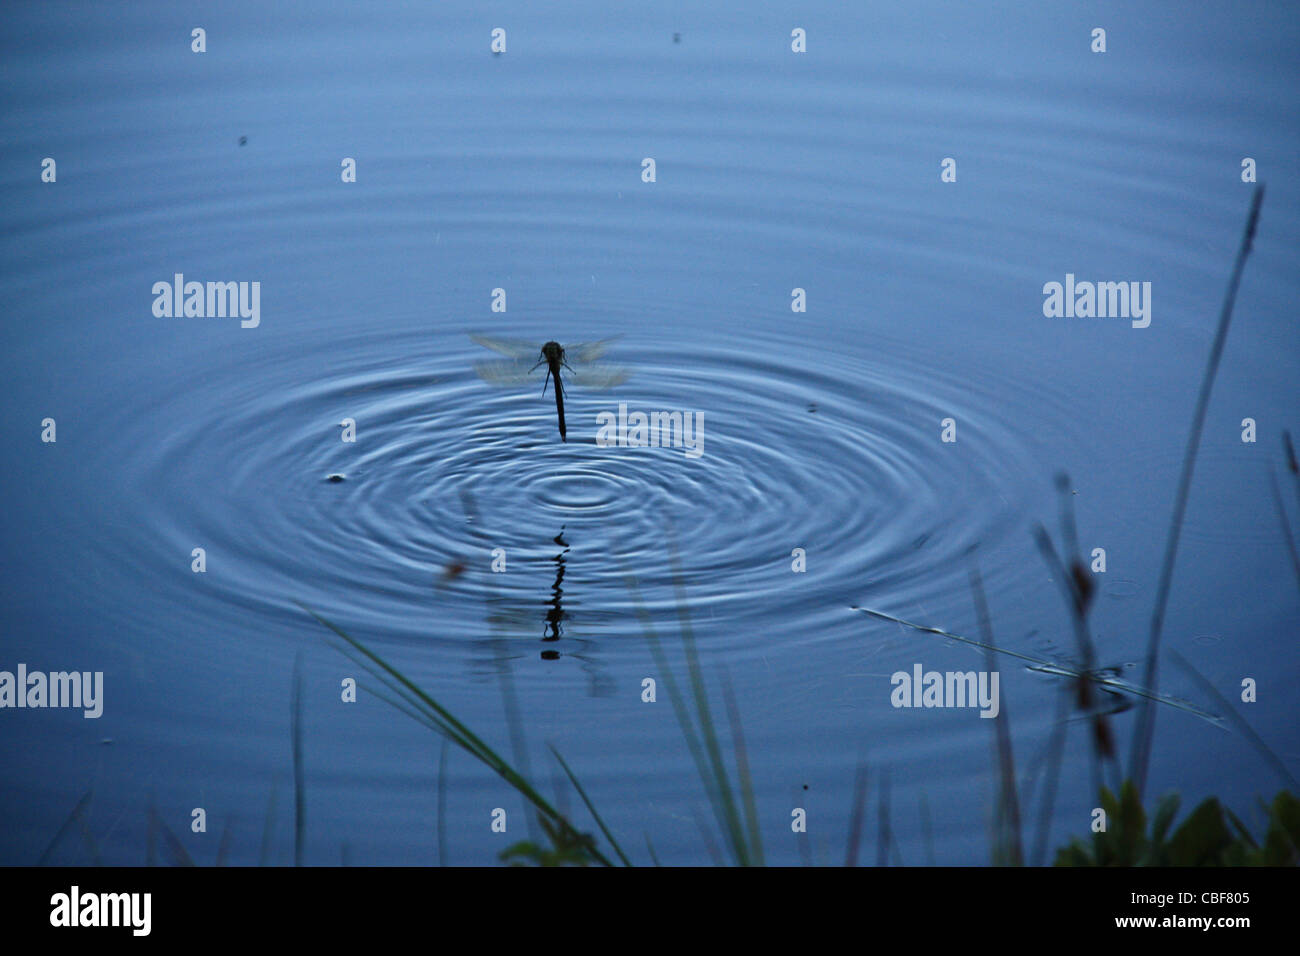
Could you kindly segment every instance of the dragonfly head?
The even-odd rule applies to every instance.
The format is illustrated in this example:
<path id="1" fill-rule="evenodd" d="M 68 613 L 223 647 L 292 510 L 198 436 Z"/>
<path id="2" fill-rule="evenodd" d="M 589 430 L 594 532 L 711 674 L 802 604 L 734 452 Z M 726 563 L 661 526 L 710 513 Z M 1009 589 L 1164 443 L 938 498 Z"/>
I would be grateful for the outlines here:
<path id="1" fill-rule="evenodd" d="M 548 341 L 543 346 L 541 352 L 541 358 L 549 364 L 554 365 L 563 363 L 565 354 L 565 350 L 558 342 L 552 341 Z"/>

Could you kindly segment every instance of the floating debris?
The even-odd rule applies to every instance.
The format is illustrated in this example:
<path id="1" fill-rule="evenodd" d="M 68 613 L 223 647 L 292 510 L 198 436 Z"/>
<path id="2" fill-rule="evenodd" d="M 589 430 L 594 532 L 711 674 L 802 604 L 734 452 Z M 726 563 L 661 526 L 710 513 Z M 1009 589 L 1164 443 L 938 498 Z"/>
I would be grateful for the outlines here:
<path id="1" fill-rule="evenodd" d="M 441 579 L 443 583 L 456 579 L 466 571 L 468 567 L 467 563 L 460 558 L 456 558 L 447 563 L 444 568 Z"/>
<path id="2" fill-rule="evenodd" d="M 1027 663 L 1028 670 L 1051 675 L 1089 681 L 1110 692 L 1119 692 L 1172 706 L 1222 728 L 1224 719 L 1218 715 L 1200 709 L 1181 699 L 1152 691 L 1114 676 L 1114 668 L 1105 668 L 1086 671 L 1068 665 L 1042 659 L 961 636 L 939 628 L 918 624 L 878 611 L 852 604 L 850 609 L 900 626 L 1016 658 Z"/>
<path id="3" fill-rule="evenodd" d="M 239 141 L 239 146 L 244 147 L 247 143 L 247 136 L 240 136 Z"/>

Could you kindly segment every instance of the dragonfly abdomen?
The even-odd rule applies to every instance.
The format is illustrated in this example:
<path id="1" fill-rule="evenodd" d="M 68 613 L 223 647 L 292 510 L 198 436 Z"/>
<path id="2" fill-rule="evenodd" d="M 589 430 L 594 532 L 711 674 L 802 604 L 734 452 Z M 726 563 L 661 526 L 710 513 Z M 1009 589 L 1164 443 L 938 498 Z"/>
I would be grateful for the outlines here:
<path id="1" fill-rule="evenodd" d="M 567 442 L 565 417 L 563 399 L 563 389 L 558 371 L 556 369 L 555 376 L 555 393 L 559 431 L 561 435 L 562 441 Z"/>

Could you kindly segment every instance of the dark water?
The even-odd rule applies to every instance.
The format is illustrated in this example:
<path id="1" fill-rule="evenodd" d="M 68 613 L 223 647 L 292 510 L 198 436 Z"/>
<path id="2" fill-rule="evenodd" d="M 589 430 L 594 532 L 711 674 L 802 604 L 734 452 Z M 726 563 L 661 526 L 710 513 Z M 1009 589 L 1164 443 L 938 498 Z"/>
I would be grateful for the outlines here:
<path id="1" fill-rule="evenodd" d="M 1092 624 L 1101 663 L 1137 680 L 1185 436 L 1252 187 L 1240 181 L 1244 156 L 1270 186 L 1214 394 L 1184 530 L 1164 638 L 1235 702 L 1243 677 L 1260 682 L 1259 702 L 1235 706 L 1293 769 L 1299 665 L 1293 647 L 1299 599 L 1270 488 L 1271 467 L 1300 529 L 1280 431 L 1296 428 L 1299 31 L 1294 12 L 1269 4 L 972 7 L 360 5 L 326 14 L 302 4 L 28 6 L 6 12 L 0 248 L 5 290 L 2 669 L 104 671 L 104 711 L 0 710 L 0 863 L 37 861 L 82 794 L 101 860 L 143 862 L 151 803 L 199 863 L 212 863 L 224 827 L 230 861 L 257 863 L 269 816 L 271 860 L 292 859 L 290 687 L 301 654 L 308 863 L 437 862 L 438 738 L 374 697 L 361 675 L 298 601 L 366 641 L 503 752 L 527 765 L 547 793 L 560 775 L 544 746 L 553 742 L 640 863 L 644 832 L 665 863 L 708 862 L 706 797 L 661 686 L 659 703 L 641 702 L 641 679 L 659 677 L 638 612 L 643 609 L 681 666 L 677 578 L 717 706 L 723 673 L 736 691 L 770 863 L 844 859 L 856 766 L 869 767 L 870 823 L 863 856 L 872 860 L 879 781 L 887 774 L 898 855 L 905 863 L 988 863 L 993 726 L 971 710 L 890 706 L 890 674 L 982 668 L 982 656 L 942 639 L 872 620 L 853 605 L 976 636 L 968 574 L 975 545 L 998 641 L 1052 660 L 1078 658 L 1058 588 L 1029 531 L 1036 520 L 1056 529 L 1055 474 L 1069 473 L 1082 550 L 1105 548 Z M 1150 790 L 1220 796 L 1247 817 L 1280 782 L 1239 735 L 1163 707 Z M 474 373 L 474 331 L 561 343 L 622 335 L 608 355 L 633 374 L 608 393 L 572 387 L 561 444 L 542 383 L 493 389 Z M 525 829 L 520 799 L 500 779 L 454 750 L 443 781 L 447 863 L 486 864 Z M 1001 661 L 1003 710 L 1024 784 L 1040 782 L 1060 681 Z M 1151 319 L 1044 317 L 1042 285 L 1077 279 L 1151 282 Z M 702 415 L 703 452 L 597 445 L 598 414 L 628 408 Z M 185 280 L 260 282 L 260 318 L 155 317 L 152 287 Z M 1082 725 L 1069 733 L 1052 845 L 1087 829 L 1091 779 Z M 1166 662 L 1160 688 L 1223 710 Z M 54 848 L 53 862 L 88 862 L 92 851 L 75 836 Z M 792 806 L 810 815 L 802 849 L 788 823 Z M 489 832 L 489 812 L 506 807 L 512 837 Z M 340 702 L 340 680 L 362 677 L 360 702 Z M 1107 30 L 1108 53 L 1089 52 L 1091 29 Z M 190 29 L 207 29 L 207 53 L 190 52 Z M 492 27 L 507 30 L 507 52 L 489 52 Z M 207 834 L 190 833 L 190 810 L 203 807 Z M 807 53 L 791 52 L 790 30 L 807 30 Z M 940 182 L 940 161 L 957 160 L 957 182 Z M 41 183 L 41 159 L 57 161 L 57 182 Z M 42 419 L 56 420 L 57 442 L 41 442 Z M 792 312 L 792 289 L 805 289 L 807 312 Z M 656 182 L 642 182 L 642 159 L 656 160 Z M 956 422 L 957 442 L 941 441 L 942 420 Z"/>

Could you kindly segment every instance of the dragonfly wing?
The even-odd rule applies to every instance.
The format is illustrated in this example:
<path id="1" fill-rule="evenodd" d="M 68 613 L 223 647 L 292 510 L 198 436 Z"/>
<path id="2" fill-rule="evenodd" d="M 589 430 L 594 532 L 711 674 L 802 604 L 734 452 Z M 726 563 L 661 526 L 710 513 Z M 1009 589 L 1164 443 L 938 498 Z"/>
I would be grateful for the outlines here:
<path id="1" fill-rule="evenodd" d="M 524 362 L 499 360 L 475 362 L 473 366 L 476 373 L 481 379 L 493 385 L 509 387 L 527 383 L 537 380 L 529 374 L 530 366 Z"/>
<path id="2" fill-rule="evenodd" d="M 602 363 L 590 365 L 579 365 L 576 370 L 568 374 L 566 378 L 572 383 L 586 388 L 601 389 L 609 388 L 624 382 L 630 377 L 630 372 L 624 367 Z"/>
<path id="3" fill-rule="evenodd" d="M 533 341 L 520 339 L 493 337 L 470 333 L 469 338 L 476 343 L 499 353 L 521 360 L 531 360 L 535 361 L 539 358 L 541 349 L 539 344 Z"/>
<path id="4" fill-rule="evenodd" d="M 578 343 L 565 346 L 566 357 L 571 361 L 591 362 L 603 355 L 610 345 L 622 338 L 622 334 L 589 343 Z"/>

